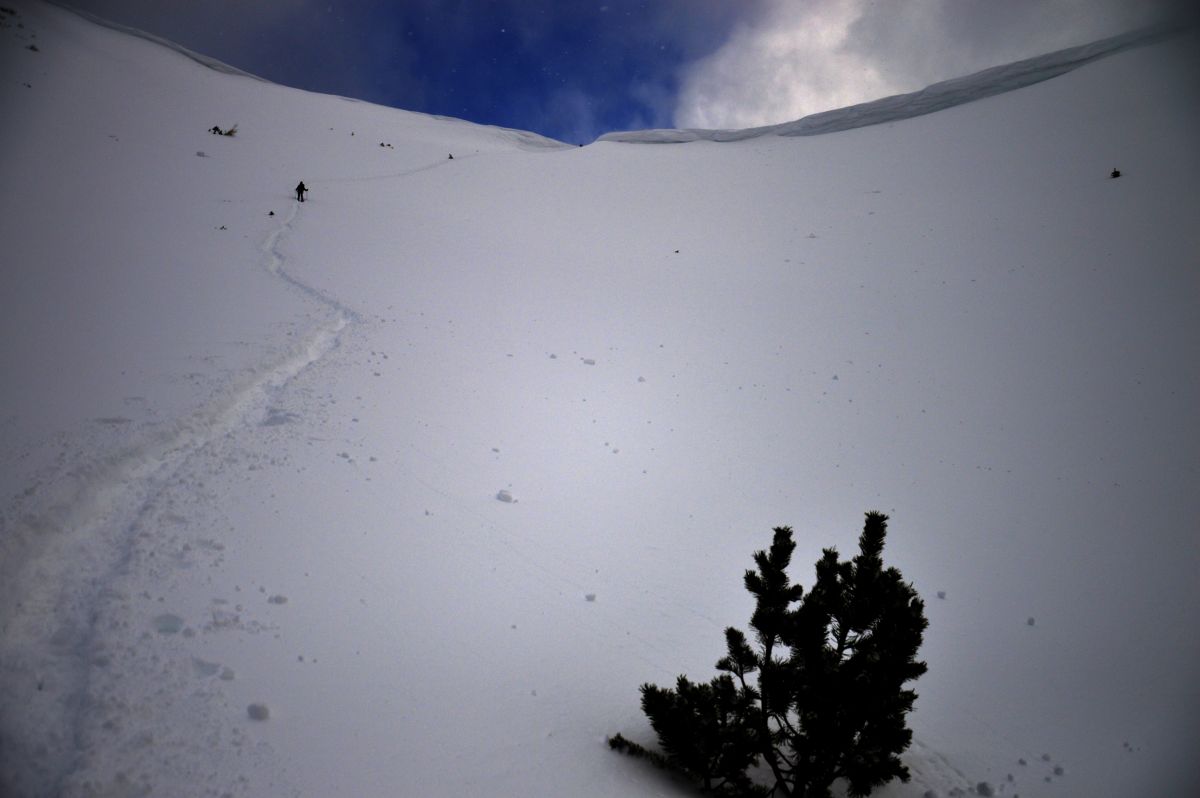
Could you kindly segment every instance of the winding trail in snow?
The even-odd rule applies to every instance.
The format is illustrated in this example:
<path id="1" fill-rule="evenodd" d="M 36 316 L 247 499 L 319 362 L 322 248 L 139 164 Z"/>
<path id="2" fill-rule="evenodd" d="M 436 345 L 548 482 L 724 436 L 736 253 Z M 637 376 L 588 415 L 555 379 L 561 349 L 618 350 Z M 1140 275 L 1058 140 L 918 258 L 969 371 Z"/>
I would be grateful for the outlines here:
<path id="1" fill-rule="evenodd" d="M 315 344 L 321 343 L 311 339 L 322 338 L 321 330 L 325 329 L 326 335 L 332 334 L 334 338 L 348 325 L 362 320 L 359 314 L 318 289 L 296 278 L 284 269 L 286 258 L 279 250 L 279 245 L 284 236 L 292 230 L 292 226 L 298 214 L 300 203 L 293 200 L 291 208 L 277 229 L 268 235 L 261 248 L 264 255 L 264 267 L 268 272 L 310 299 L 335 312 L 336 319 L 331 323 L 324 325 L 310 337 L 310 341 Z M 325 352 L 320 352 L 309 362 L 314 362 L 324 356 Z"/>
<path id="2" fill-rule="evenodd" d="M 351 183 L 372 182 L 404 178 L 443 167 L 454 162 L 463 162 L 479 156 L 475 154 L 468 154 L 452 158 L 435 161 L 431 163 L 397 172 L 391 172 L 380 174 L 361 175 L 350 177 L 335 177 L 315 178 L 308 181 L 316 185 L 321 185 Z"/>
<path id="3" fill-rule="evenodd" d="M 12 694 L 0 696 L 0 788 L 19 794 L 56 794 L 82 763 L 82 729 L 90 705 L 89 690 L 92 670 L 103 649 L 98 608 L 130 560 L 143 519 L 188 460 L 243 425 L 254 424 L 266 415 L 271 398 L 307 369 L 336 350 L 343 330 L 360 320 L 356 312 L 285 271 L 286 259 L 279 248 L 298 215 L 299 203 L 294 202 L 288 214 L 260 245 L 260 266 L 284 283 L 331 313 L 283 356 L 266 362 L 226 389 L 217 399 L 123 449 L 90 462 L 72 463 L 55 496 L 46 497 L 43 511 L 14 522 L 4 535 L 2 596 L 12 612 L 0 621 L 0 678 Z"/>

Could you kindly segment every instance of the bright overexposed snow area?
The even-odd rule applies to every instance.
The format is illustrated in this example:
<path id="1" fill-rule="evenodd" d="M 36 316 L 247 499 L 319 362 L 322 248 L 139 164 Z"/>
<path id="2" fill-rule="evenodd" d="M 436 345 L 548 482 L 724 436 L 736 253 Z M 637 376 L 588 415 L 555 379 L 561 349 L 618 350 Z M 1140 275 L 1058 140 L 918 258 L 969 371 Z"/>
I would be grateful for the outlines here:
<path id="1" fill-rule="evenodd" d="M 1126 38 L 1091 59 L 1061 53 L 954 81 L 951 102 L 893 99 L 824 117 L 829 133 L 793 128 L 736 135 L 637 133 L 577 148 L 525 134 L 273 86 L 170 46 L 30 0 L 5 0 L 0 26 L 0 792 L 6 796 L 689 796 L 688 785 L 605 746 L 614 732 L 652 746 L 637 687 L 712 677 L 727 625 L 745 627 L 753 604 L 740 579 L 777 524 L 797 530 L 794 579 L 807 587 L 823 546 L 850 555 L 868 509 L 891 515 L 886 556 L 926 599 L 928 620 L 908 782 L 879 789 L 878 796 L 1179 796 L 1200 794 L 1200 359 L 1200 42 L 1194 32 Z"/>

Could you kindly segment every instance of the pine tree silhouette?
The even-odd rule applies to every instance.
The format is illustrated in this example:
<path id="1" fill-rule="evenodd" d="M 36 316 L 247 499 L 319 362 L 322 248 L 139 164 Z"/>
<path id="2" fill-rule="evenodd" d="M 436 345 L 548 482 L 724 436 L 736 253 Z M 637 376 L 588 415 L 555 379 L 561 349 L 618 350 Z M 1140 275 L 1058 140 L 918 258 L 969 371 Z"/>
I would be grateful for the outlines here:
<path id="1" fill-rule="evenodd" d="M 795 545 L 790 527 L 776 527 L 770 549 L 754 553 L 756 569 L 745 572 L 744 585 L 757 601 L 750 622 L 755 644 L 733 626 L 725 632 L 727 653 L 715 665 L 721 673 L 708 684 L 694 684 L 681 675 L 674 690 L 642 685 L 642 706 L 660 740 L 661 755 L 617 735 L 608 741 L 612 747 L 687 774 L 709 792 L 739 796 L 777 793 L 798 798 L 828 798 L 832 783 L 842 778 L 850 795 L 861 796 L 896 777 L 907 782 L 910 773 L 898 758 L 913 740 L 906 720 L 917 694 L 904 686 L 927 670 L 916 658 L 927 625 L 923 602 L 895 568 L 884 568 L 882 558 L 888 516 L 867 512 L 857 557 L 841 562 L 835 549 L 826 549 L 816 565 L 816 581 L 807 594 L 786 575 Z M 774 785 L 756 785 L 746 772 L 762 761 L 774 776 Z"/>

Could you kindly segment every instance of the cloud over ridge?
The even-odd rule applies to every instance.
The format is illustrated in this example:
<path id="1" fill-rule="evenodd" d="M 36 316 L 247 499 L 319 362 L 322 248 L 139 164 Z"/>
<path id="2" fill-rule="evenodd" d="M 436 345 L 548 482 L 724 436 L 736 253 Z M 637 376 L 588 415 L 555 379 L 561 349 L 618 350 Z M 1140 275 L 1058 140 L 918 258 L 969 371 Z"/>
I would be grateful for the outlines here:
<path id="1" fill-rule="evenodd" d="M 1150 24 L 1182 11 L 1184 4 L 1170 0 L 1017 0 L 1001 4 L 985 0 L 914 0 L 880 3 L 868 0 L 768 0 L 761 13 L 741 20 L 721 47 L 685 68 L 674 114 L 676 127 L 738 129 L 791 121 L 807 115 L 918 89 L 946 78 L 1088 42 Z"/>

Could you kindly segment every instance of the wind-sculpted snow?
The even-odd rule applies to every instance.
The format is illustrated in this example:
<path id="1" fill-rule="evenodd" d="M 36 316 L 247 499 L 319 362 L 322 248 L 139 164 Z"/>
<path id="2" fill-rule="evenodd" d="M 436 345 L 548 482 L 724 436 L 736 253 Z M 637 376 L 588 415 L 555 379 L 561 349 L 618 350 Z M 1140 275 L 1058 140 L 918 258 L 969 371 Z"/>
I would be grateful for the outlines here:
<path id="1" fill-rule="evenodd" d="M 993 67 L 965 76 L 940 82 L 915 92 L 887 97 L 844 108 L 816 113 L 791 122 L 737 130 L 691 129 L 661 129 L 610 133 L 599 137 L 601 141 L 640 143 L 683 143 L 701 140 L 721 142 L 745 140 L 767 135 L 790 136 L 807 136 L 824 134 L 898 121 L 932 113 L 1029 86 L 1064 74 L 1096 60 L 1133 48 L 1155 43 L 1181 31 L 1174 27 L 1152 27 L 1004 65 Z"/>

